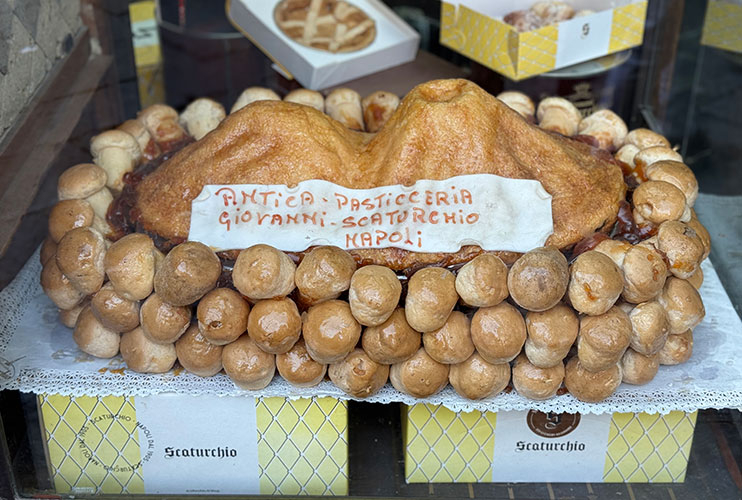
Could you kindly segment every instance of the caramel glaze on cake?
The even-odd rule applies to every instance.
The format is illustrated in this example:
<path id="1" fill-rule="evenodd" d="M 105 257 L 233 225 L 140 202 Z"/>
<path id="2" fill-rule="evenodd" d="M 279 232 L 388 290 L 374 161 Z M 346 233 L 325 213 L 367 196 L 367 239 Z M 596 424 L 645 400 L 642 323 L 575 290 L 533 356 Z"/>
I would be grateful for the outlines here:
<path id="1" fill-rule="evenodd" d="M 538 179 L 553 198 L 554 232 L 546 243 L 565 250 L 596 231 L 610 231 L 626 193 L 622 170 L 609 154 L 582 142 L 546 132 L 526 122 L 518 114 L 474 84 L 465 80 L 436 80 L 418 86 L 409 93 L 386 125 L 375 136 L 353 131 L 313 108 L 280 101 L 258 101 L 227 117 L 217 129 L 199 141 L 188 145 L 134 185 L 128 218 L 137 228 L 155 236 L 167 247 L 188 239 L 191 202 L 206 184 L 285 184 L 291 186 L 308 179 L 322 179 L 355 189 L 397 184 L 409 185 L 420 179 L 443 179 L 462 174 L 489 173 L 511 178 Z M 350 253 L 362 264 L 381 264 L 396 270 L 407 270 L 433 264 L 454 265 L 470 260 L 483 251 L 476 246 L 465 246 L 456 254 L 418 253 L 393 248 L 356 250 Z M 513 262 L 518 254 L 498 252 L 505 262 Z"/>

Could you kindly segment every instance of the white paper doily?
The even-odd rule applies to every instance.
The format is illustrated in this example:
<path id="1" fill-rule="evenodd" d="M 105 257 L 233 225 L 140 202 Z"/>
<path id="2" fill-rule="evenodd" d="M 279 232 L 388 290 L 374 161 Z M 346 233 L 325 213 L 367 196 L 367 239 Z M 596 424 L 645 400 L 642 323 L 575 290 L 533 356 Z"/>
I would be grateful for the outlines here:
<path id="1" fill-rule="evenodd" d="M 57 309 L 44 294 L 39 284 L 40 265 L 37 251 L 10 285 L 0 293 L 0 389 L 14 389 L 26 392 L 71 395 L 148 395 L 167 392 L 195 395 L 287 397 L 292 399 L 319 396 L 354 399 L 326 381 L 313 388 L 295 388 L 277 376 L 268 387 L 260 391 L 246 391 L 236 388 L 224 373 L 207 379 L 179 370 L 160 375 L 146 375 L 120 369 L 124 366 L 119 356 L 111 360 L 96 359 L 79 351 L 73 341 L 71 331 L 59 323 Z M 667 413 L 674 410 L 689 411 L 706 408 L 742 408 L 742 325 L 710 262 L 702 264 L 705 278 L 701 291 L 706 310 L 706 319 L 694 330 L 694 350 L 692 358 L 686 363 L 678 366 L 662 366 L 653 381 L 643 386 L 621 385 L 614 395 L 599 404 L 584 403 L 567 394 L 544 401 L 531 401 L 511 391 L 478 402 L 460 398 L 450 386 L 434 396 L 421 400 L 399 393 L 389 383 L 378 393 L 364 401 L 385 403 L 396 402 L 411 404 L 421 402 L 444 405 L 454 411 L 488 410 L 493 411 L 537 409 L 542 411 L 591 413 L 620 412 Z"/>

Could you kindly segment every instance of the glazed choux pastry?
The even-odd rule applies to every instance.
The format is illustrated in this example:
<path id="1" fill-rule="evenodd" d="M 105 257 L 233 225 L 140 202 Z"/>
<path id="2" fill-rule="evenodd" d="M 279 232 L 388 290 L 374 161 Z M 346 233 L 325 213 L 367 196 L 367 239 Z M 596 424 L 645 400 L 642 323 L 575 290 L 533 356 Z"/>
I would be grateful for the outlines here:
<path id="1" fill-rule="evenodd" d="M 628 252 L 632 247 L 631 243 L 621 240 L 617 240 L 607 239 L 600 242 L 594 249 L 596 251 L 608 256 L 619 268 L 623 268 L 625 258 Z"/>
<path id="2" fill-rule="evenodd" d="M 525 322 L 519 311 L 507 302 L 502 302 L 496 306 L 478 309 L 471 320 L 471 336 L 477 351 L 484 359 L 493 364 L 505 363 L 514 359 L 520 352 L 526 339 L 526 329 Z"/>
<path id="3" fill-rule="evenodd" d="M 325 100 L 325 112 L 331 117 L 350 129 L 360 131 L 365 131 L 364 124 L 362 107 L 360 95 L 354 90 L 347 88 L 338 88 L 329 93 Z"/>
<path id="4" fill-rule="evenodd" d="M 197 310 L 198 328 L 206 340 L 215 345 L 225 345 L 235 340 L 247 330 L 248 318 L 250 311 L 249 305 L 240 294 L 231 289 L 219 287 L 210 291 L 198 302 Z"/>
<path id="5" fill-rule="evenodd" d="M 364 120 L 367 132 L 374 133 L 378 132 L 386 123 L 399 105 L 400 100 L 398 96 L 392 93 L 384 91 L 377 91 L 365 97 L 361 102 Z"/>
<path id="6" fill-rule="evenodd" d="M 339 300 L 330 300 L 311 307 L 303 316 L 302 333 L 306 344 L 306 348 L 312 358 L 319 363 L 328 364 L 340 361 L 355 348 L 360 338 L 361 330 L 361 325 L 355 320 L 347 303 Z"/>
<path id="7" fill-rule="evenodd" d="M 216 128 L 226 116 L 224 108 L 220 103 L 208 98 L 198 98 L 191 102 L 180 115 L 179 119 L 182 126 L 184 126 L 190 135 L 199 140 Z"/>
<path id="8" fill-rule="evenodd" d="M 40 263 L 44 266 L 50 259 L 55 257 L 56 252 L 57 244 L 50 236 L 47 236 L 42 243 L 40 250 L 39 257 Z"/>
<path id="9" fill-rule="evenodd" d="M 584 135 L 588 135 L 596 139 L 600 148 L 615 151 L 623 144 L 628 131 L 626 124 L 619 116 L 612 111 L 607 109 L 603 109 L 592 113 L 581 121 L 578 127 L 578 134 Z"/>
<path id="10" fill-rule="evenodd" d="M 629 131 L 623 143 L 636 146 L 639 150 L 657 146 L 661 146 L 666 148 L 670 148 L 670 143 L 664 136 L 646 128 L 639 128 Z"/>
<path id="11" fill-rule="evenodd" d="M 623 277 L 620 269 L 609 257 L 597 251 L 591 250 L 579 255 L 570 267 L 570 280 L 568 288 L 569 299 L 574 309 L 581 313 L 591 315 L 599 315 L 604 313 L 613 306 L 623 290 Z"/>
<path id="12" fill-rule="evenodd" d="M 116 129 L 105 131 L 91 139 L 90 148 L 94 163 L 100 166 L 106 173 L 106 186 L 115 191 L 121 191 L 124 186 L 123 178 L 127 173 L 132 171 L 141 159 L 142 154 L 136 139 L 128 133 Z"/>
<path id="13" fill-rule="evenodd" d="M 253 102 L 263 100 L 281 100 L 279 96 L 273 90 L 262 87 L 249 87 L 242 92 L 230 110 L 230 114 L 239 110 Z"/>
<path id="14" fill-rule="evenodd" d="M 99 322 L 91 310 L 90 306 L 85 306 L 79 315 L 73 333 L 73 338 L 75 342 L 82 351 L 93 356 L 101 358 L 111 358 L 118 354 L 121 337 L 118 333 L 108 329 Z"/>
<path id="15" fill-rule="evenodd" d="M 179 362 L 187 371 L 202 377 L 209 377 L 214 375 L 221 371 L 222 367 L 222 358 L 223 346 L 219 345 L 215 345 L 208 341 L 201 333 L 198 326 L 194 324 L 190 326 L 182 336 L 176 341 L 175 346 L 177 357 Z"/>
<path id="16" fill-rule="evenodd" d="M 707 229 L 700 223 L 694 210 L 691 208 L 691 218 L 686 224 L 694 230 L 703 243 L 704 249 L 702 260 L 705 260 L 708 256 L 710 252 L 711 246 L 711 238 L 709 233 Z"/>
<path id="17" fill-rule="evenodd" d="M 663 146 L 649 146 L 651 147 L 642 148 L 633 159 L 637 167 L 644 169 L 655 162 L 667 160 L 681 162 L 683 161 L 682 156 L 674 150 L 669 147 Z"/>
<path id="18" fill-rule="evenodd" d="M 448 384 L 449 366 L 436 361 L 427 354 L 424 348 L 420 348 L 411 358 L 391 366 L 389 376 L 393 387 L 399 391 L 417 398 L 424 398 L 437 393 Z"/>
<path id="19" fill-rule="evenodd" d="M 614 157 L 618 160 L 632 167 L 635 167 L 634 159 L 636 155 L 640 150 L 636 145 L 626 143 L 615 153 Z"/>
<path id="20" fill-rule="evenodd" d="M 645 168 L 645 174 L 648 179 L 654 181 L 665 181 L 675 186 L 685 195 L 687 204 L 692 207 L 697 199 L 698 193 L 698 183 L 696 178 L 690 168 L 683 163 L 676 161 L 666 160 L 662 160 L 653 163 Z"/>
<path id="21" fill-rule="evenodd" d="M 75 228 L 88 227 L 92 225 L 95 215 L 93 209 L 89 203 L 82 199 L 69 199 L 58 202 L 51 210 L 49 216 L 48 227 L 49 235 L 54 242 L 58 243 L 66 233 Z"/>
<path id="22" fill-rule="evenodd" d="M 505 91 L 495 96 L 509 107 L 520 114 L 523 118 L 533 123 L 536 109 L 532 100 L 524 93 L 516 91 Z"/>
<path id="23" fill-rule="evenodd" d="M 482 254 L 465 264 L 458 272 L 455 282 L 456 291 L 464 303 L 473 307 L 490 307 L 498 304 L 508 296 L 507 280 L 508 272 L 507 267 L 500 258 L 492 254 Z"/>
<path id="24" fill-rule="evenodd" d="M 300 338 L 288 352 L 276 355 L 276 364 L 279 374 L 290 384 L 297 387 L 311 387 L 320 383 L 324 378 L 327 369 L 327 365 L 315 361 L 309 356 L 303 339 Z"/>
<path id="25" fill-rule="evenodd" d="M 597 316 L 583 316 L 580 320 L 580 328 L 577 341 L 578 355 L 582 366 L 587 370 L 596 372 L 608 369 L 619 362 L 623 354 L 630 344 L 632 328 L 628 315 L 618 307 L 614 306 L 605 313 Z"/>
<path id="26" fill-rule="evenodd" d="M 450 366 L 449 375 L 449 381 L 456 392 L 463 397 L 474 400 L 482 399 L 502 392 L 507 386 L 510 380 L 511 372 L 510 363 L 492 364 L 483 359 L 478 353 L 474 352 L 467 360 Z"/>
<path id="27" fill-rule="evenodd" d="M 687 330 L 693 329 L 701 322 L 705 315 L 705 308 L 698 292 L 688 281 L 670 276 L 667 281 L 663 290 L 658 297 L 658 301 L 666 310 L 668 317 L 671 335 L 684 333 Z"/>
<path id="28" fill-rule="evenodd" d="M 272 380 L 276 370 L 275 355 L 264 352 L 257 345 L 248 335 L 244 334 L 237 340 L 223 347 L 222 356 L 222 363 L 225 372 L 237 387 L 248 390 L 259 390 L 265 388 Z"/>
<path id="29" fill-rule="evenodd" d="M 664 286 L 667 275 L 667 266 L 661 255 L 651 246 L 636 245 L 629 248 L 624 259 L 622 267 L 624 281 L 622 295 L 623 299 L 632 303 L 639 303 L 651 300 L 657 296 Z"/>
<path id="30" fill-rule="evenodd" d="M 78 318 L 80 314 L 85 307 L 89 305 L 89 301 L 86 300 L 75 306 L 70 309 L 59 309 L 59 318 L 61 323 L 65 326 L 69 328 L 74 328 L 76 324 Z"/>
<path id="31" fill-rule="evenodd" d="M 614 393 L 622 381 L 622 375 L 620 366 L 616 364 L 610 366 L 606 369 L 598 371 L 589 371 L 583 366 L 578 357 L 572 357 L 566 365 L 565 372 L 564 383 L 568 391 L 577 399 L 584 402 L 595 403 L 602 401 Z"/>
<path id="32" fill-rule="evenodd" d="M 377 326 L 386 322 L 398 306 L 402 289 L 401 283 L 394 272 L 387 267 L 376 265 L 369 265 L 360 268 L 353 274 L 350 285 L 348 297 L 352 313 L 358 322 L 365 326 Z"/>
<path id="33" fill-rule="evenodd" d="M 471 356 L 474 352 L 475 348 L 471 338 L 470 325 L 470 320 L 466 315 L 458 311 L 453 311 L 448 318 L 442 327 L 431 332 L 424 333 L 422 337 L 424 347 L 427 353 L 435 360 L 441 363 L 448 364 L 454 364 L 463 362 Z"/>
<path id="34" fill-rule="evenodd" d="M 157 269 L 154 278 L 154 289 L 161 299 L 175 306 L 184 306 L 194 303 L 215 287 L 222 270 L 221 262 L 214 252 L 208 247 L 200 242 L 188 241 L 172 248 Z"/>
<path id="35" fill-rule="evenodd" d="M 140 311 L 140 324 L 144 334 L 151 342 L 162 344 L 170 344 L 174 342 L 185 332 L 189 325 L 191 320 L 191 308 L 183 306 L 174 306 L 162 300 L 158 294 L 154 293 L 141 304 Z"/>
<path id="36" fill-rule="evenodd" d="M 187 133 L 180 125 L 178 121 L 179 116 L 176 110 L 169 106 L 162 104 L 156 104 L 146 107 L 137 114 L 137 120 L 143 124 L 163 152 L 170 152 L 176 144 L 188 137 Z"/>
<path id="37" fill-rule="evenodd" d="M 43 267 L 40 278 L 40 283 L 44 292 L 57 307 L 64 310 L 73 308 L 83 301 L 85 294 L 73 286 L 69 278 L 62 273 L 57 264 L 56 258 L 50 258 Z"/>
<path id="38" fill-rule="evenodd" d="M 622 381 L 634 385 L 643 385 L 649 382 L 656 376 L 659 366 L 659 356 L 657 353 L 650 355 L 646 355 L 639 353 L 630 347 L 624 354 L 621 360 Z"/>
<path id="39" fill-rule="evenodd" d="M 170 370 L 173 366 L 177 358 L 176 349 L 174 344 L 158 344 L 151 341 L 145 336 L 141 327 L 122 334 L 120 348 L 122 357 L 128 368 L 134 371 L 142 373 L 164 373 Z"/>
<path id="40" fill-rule="evenodd" d="M 443 326 L 458 300 L 458 296 L 455 287 L 455 277 L 450 271 L 437 267 L 419 269 L 409 280 L 407 294 L 405 302 L 405 312 L 407 320 L 412 328 L 423 333 L 433 331 Z"/>
<path id="41" fill-rule="evenodd" d="M 235 262 L 232 274 L 234 284 L 238 291 L 252 300 L 270 299 L 288 295 L 295 287 L 295 273 L 296 267 L 293 261 L 284 253 L 267 245 L 259 244 L 242 251 Z"/>
<path id="42" fill-rule="evenodd" d="M 687 278 L 687 281 L 693 285 L 699 291 L 703 283 L 704 275 L 701 267 L 699 267 L 694 274 Z"/>
<path id="43" fill-rule="evenodd" d="M 369 358 L 363 349 L 356 348 L 343 359 L 329 366 L 328 373 L 331 380 L 336 386 L 351 396 L 359 398 L 366 398 L 376 393 L 386 384 L 389 374 L 389 365 L 378 363 Z"/>
<path id="44" fill-rule="evenodd" d="M 628 313 L 632 328 L 630 345 L 633 350 L 644 355 L 649 356 L 657 353 L 665 343 L 669 332 L 669 321 L 665 310 L 656 300 L 639 304 L 632 308 Z"/>
<path id="45" fill-rule="evenodd" d="M 131 330 L 135 328 L 139 325 L 139 312 L 140 306 L 138 302 L 128 300 L 120 296 L 114 289 L 111 283 L 109 282 L 102 286 L 100 290 L 92 297 L 91 304 L 91 309 L 93 313 L 105 328 L 119 333 Z"/>
<path id="46" fill-rule="evenodd" d="M 659 363 L 663 365 L 675 365 L 683 363 L 689 360 L 692 354 L 693 342 L 693 336 L 692 331 L 690 329 L 680 334 L 669 335 L 666 342 L 662 348 L 658 353 Z"/>
<path id="47" fill-rule="evenodd" d="M 302 326 L 302 320 L 296 305 L 289 297 L 279 299 L 268 299 L 257 302 L 250 313 L 247 324 L 248 334 L 261 349 L 272 354 L 280 354 L 288 352 L 300 337 Z"/>
<path id="48" fill-rule="evenodd" d="M 561 252 L 554 247 L 542 247 L 530 251 L 523 255 L 513 265 L 508 274 L 508 288 L 510 295 L 517 304 L 523 308 L 532 311 L 543 311 L 555 306 L 563 297 L 567 289 L 569 278 L 569 270 L 567 260 Z"/>
<path id="49" fill-rule="evenodd" d="M 684 219 L 687 207 L 685 195 L 676 187 L 668 182 L 660 181 L 648 181 L 639 185 L 635 190 L 632 197 L 634 219 L 639 224 L 647 222 L 658 224 L 667 221 Z"/>
<path id="50" fill-rule="evenodd" d="M 561 386 L 565 375 L 564 363 L 561 361 L 549 368 L 541 368 L 537 367 L 530 362 L 525 354 L 520 354 L 515 361 L 512 370 L 513 385 L 517 392 L 528 399 L 537 400 L 542 400 L 554 397 Z"/>
<path id="51" fill-rule="evenodd" d="M 96 164 L 90 163 L 76 165 L 65 170 L 60 176 L 58 180 L 58 188 L 57 192 L 59 200 L 78 199 L 85 199 L 101 190 L 106 186 L 107 176 L 106 171 Z"/>
<path id="52" fill-rule="evenodd" d="M 87 227 L 80 227 L 67 232 L 58 244 L 56 255 L 56 262 L 60 270 L 69 280 L 74 287 L 84 294 L 91 295 L 99 290 L 105 280 L 104 260 L 106 249 L 105 239 L 101 233 L 94 229 Z"/>
<path id="53" fill-rule="evenodd" d="M 302 301 L 309 305 L 313 305 L 323 301 L 337 298 L 350 287 L 351 278 L 356 270 L 356 262 L 349 253 L 337 247 L 331 246 L 320 246 L 314 248 L 305 255 L 295 272 L 295 284 L 299 291 Z"/>
<path id="54" fill-rule="evenodd" d="M 324 112 L 324 96 L 319 92 L 303 88 L 290 91 L 283 100 L 287 102 L 291 102 L 311 107 L 321 112 Z"/>
<path id="55" fill-rule="evenodd" d="M 133 119 L 124 121 L 116 129 L 125 132 L 134 137 L 138 144 L 143 158 L 149 161 L 159 156 L 161 152 L 159 148 L 149 132 L 140 121 Z"/>
<path id="56" fill-rule="evenodd" d="M 378 363 L 391 365 L 406 360 L 416 353 L 421 343 L 421 334 L 410 327 L 405 316 L 404 309 L 398 307 L 387 320 L 380 325 L 367 327 L 362 334 L 362 346 L 370 358 Z"/>
<path id="57" fill-rule="evenodd" d="M 157 260 L 157 251 L 151 238 L 143 233 L 131 233 L 113 243 L 108 250 L 104 262 L 105 271 L 115 290 L 124 298 L 135 301 L 147 298 L 153 292 L 155 271 Z"/>
<path id="58" fill-rule="evenodd" d="M 534 366 L 540 368 L 547 368 L 561 364 L 576 340 L 579 329 L 579 321 L 573 309 L 561 303 L 550 309 L 540 312 L 527 312 L 525 319 L 527 334 L 524 349 L 525 354 Z"/>
<path id="59" fill-rule="evenodd" d="M 565 136 L 571 137 L 577 134 L 578 126 L 582 120 L 582 116 L 578 109 L 569 101 L 560 97 L 549 97 L 540 101 L 537 110 L 537 118 L 539 127 L 543 129 L 559 133 Z"/>
<path id="60" fill-rule="evenodd" d="M 657 234 L 657 249 L 666 256 L 669 263 L 669 271 L 677 278 L 687 279 L 699 269 L 705 251 L 703 243 L 694 230 L 688 225 L 678 221 L 668 221 L 660 224 Z"/>

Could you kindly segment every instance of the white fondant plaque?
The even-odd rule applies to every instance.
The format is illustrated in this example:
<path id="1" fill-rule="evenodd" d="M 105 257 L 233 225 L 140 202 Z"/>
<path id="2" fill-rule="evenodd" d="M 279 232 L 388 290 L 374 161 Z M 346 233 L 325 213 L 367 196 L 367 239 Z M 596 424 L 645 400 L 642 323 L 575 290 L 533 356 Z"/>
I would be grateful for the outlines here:
<path id="1" fill-rule="evenodd" d="M 489 174 L 455 176 L 444 180 L 421 180 L 410 186 L 395 185 L 366 189 L 350 189 L 322 180 L 307 180 L 291 188 L 284 185 L 206 185 L 192 204 L 189 240 L 201 242 L 217 250 L 244 249 L 256 244 L 267 244 L 284 251 L 301 251 L 315 245 L 333 245 L 344 249 L 379 248 L 391 247 L 420 252 L 456 252 L 464 245 L 478 245 L 486 250 L 525 252 L 542 245 L 553 231 L 551 197 L 537 180 L 511 179 Z"/>

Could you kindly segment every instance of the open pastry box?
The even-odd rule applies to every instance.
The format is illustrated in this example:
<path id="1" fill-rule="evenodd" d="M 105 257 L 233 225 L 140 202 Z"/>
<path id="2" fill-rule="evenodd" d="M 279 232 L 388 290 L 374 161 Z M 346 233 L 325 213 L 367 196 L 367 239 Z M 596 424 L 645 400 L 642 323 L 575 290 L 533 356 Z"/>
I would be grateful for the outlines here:
<path id="1" fill-rule="evenodd" d="M 57 494 L 212 494 L 348 495 L 348 478 L 347 402 L 330 397 L 306 399 L 197 396 L 162 394 L 147 397 L 85 396 L 76 397 L 42 394 L 38 396 L 42 431 L 46 443 L 48 468 Z"/>
<path id="2" fill-rule="evenodd" d="M 405 478 L 408 483 L 536 482 L 578 482 L 582 483 L 619 482 L 684 482 L 697 414 L 675 411 L 668 414 L 628 413 L 585 414 L 545 413 L 536 411 L 454 412 L 440 405 L 417 404 L 402 408 L 403 434 L 405 450 Z"/>
<path id="3" fill-rule="evenodd" d="M 442 1 L 440 43 L 472 59 L 513 80 L 519 80 L 637 46 L 642 43 L 647 4 L 646 0 L 624 0 L 612 1 L 604 0 L 567 2 L 577 11 L 589 8 L 592 13 L 522 33 L 503 20 L 506 15 L 526 8 L 535 2 L 525 2 L 514 0 L 493 2 L 484 0 Z"/>

